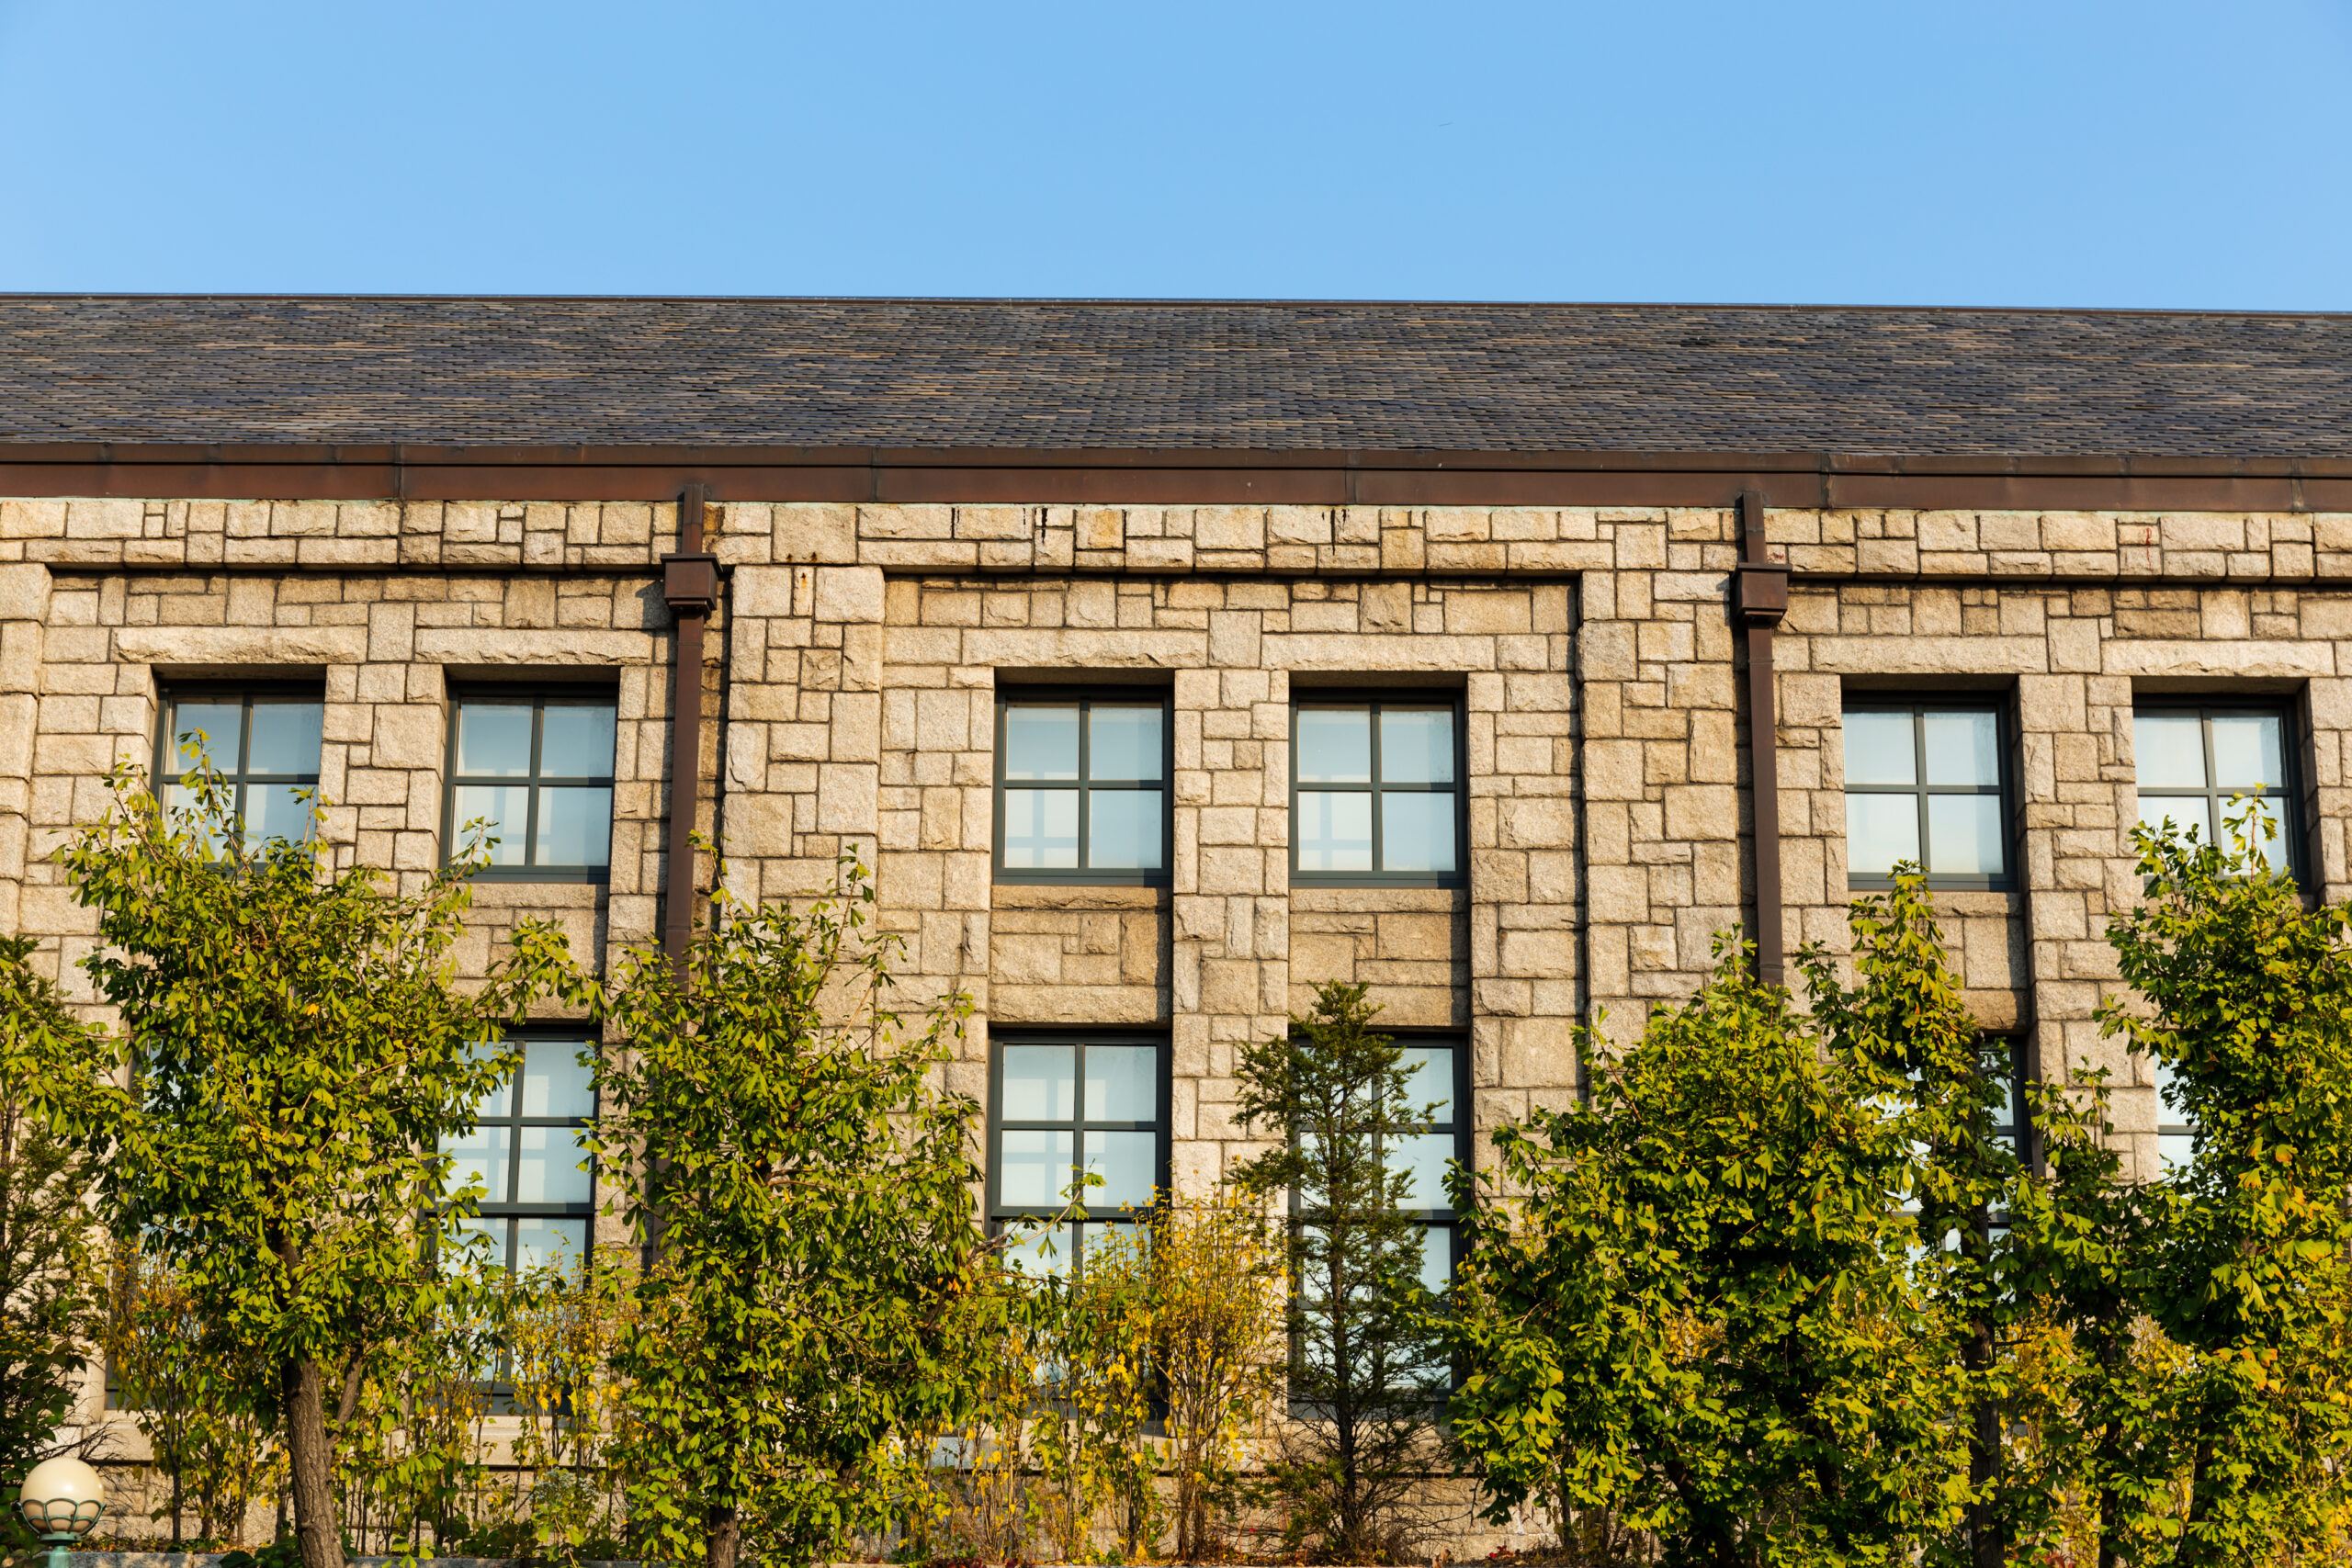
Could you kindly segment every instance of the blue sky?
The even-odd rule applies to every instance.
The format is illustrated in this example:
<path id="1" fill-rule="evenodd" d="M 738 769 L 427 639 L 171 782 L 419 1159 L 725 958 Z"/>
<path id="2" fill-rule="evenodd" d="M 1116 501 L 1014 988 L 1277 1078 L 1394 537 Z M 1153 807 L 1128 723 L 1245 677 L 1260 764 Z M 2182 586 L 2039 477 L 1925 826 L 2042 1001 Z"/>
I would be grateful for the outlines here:
<path id="1" fill-rule="evenodd" d="M 0 0 L 0 289 L 1513 299 L 2352 309 L 2352 0 L 1701 4 L 1069 4 L 527 3 Z"/>

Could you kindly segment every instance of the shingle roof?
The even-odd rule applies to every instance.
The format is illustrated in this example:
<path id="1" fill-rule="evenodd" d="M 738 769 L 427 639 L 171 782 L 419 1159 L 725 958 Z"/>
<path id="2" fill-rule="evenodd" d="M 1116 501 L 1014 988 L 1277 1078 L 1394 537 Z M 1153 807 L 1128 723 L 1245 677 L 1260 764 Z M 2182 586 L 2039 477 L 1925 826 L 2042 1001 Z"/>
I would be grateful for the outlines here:
<path id="1" fill-rule="evenodd" d="M 1556 305 L 754 299 L 0 296 L 0 442 L 571 444 L 1027 448 L 1781 453 L 2308 457 L 2352 456 L 2352 315 Z"/>

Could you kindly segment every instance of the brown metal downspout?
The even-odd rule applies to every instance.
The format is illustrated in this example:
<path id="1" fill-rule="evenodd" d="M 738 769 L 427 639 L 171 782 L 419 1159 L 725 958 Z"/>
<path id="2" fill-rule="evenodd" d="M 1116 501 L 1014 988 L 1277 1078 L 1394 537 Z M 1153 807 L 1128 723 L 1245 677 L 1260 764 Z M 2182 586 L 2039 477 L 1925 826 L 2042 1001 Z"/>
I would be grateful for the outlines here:
<path id="1" fill-rule="evenodd" d="M 718 595 L 718 557 L 703 550 L 706 486 L 695 481 L 685 486 L 679 505 L 679 551 L 662 557 L 664 598 L 674 616 L 675 632 L 663 946 L 673 964 L 682 964 L 694 927 L 695 853 L 692 836 L 696 826 L 703 707 L 703 651 L 706 625 Z"/>
<path id="2" fill-rule="evenodd" d="M 1777 716 L 1772 637 L 1788 606 L 1789 567 L 1767 559 L 1764 495 L 1753 490 L 1740 493 L 1741 555 L 1733 587 L 1734 621 L 1745 629 L 1747 657 L 1747 674 L 1750 721 L 1747 739 L 1754 834 L 1756 914 L 1753 931 L 1758 978 L 1768 985 L 1784 984 L 1785 963 L 1777 769 Z"/>

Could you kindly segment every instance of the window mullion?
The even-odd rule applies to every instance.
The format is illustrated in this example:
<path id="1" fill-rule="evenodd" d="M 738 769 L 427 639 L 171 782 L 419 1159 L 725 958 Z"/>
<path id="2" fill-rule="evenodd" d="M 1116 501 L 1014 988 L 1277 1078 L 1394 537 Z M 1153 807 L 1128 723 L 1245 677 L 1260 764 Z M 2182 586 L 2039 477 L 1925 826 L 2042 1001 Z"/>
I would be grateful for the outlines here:
<path id="1" fill-rule="evenodd" d="M 1915 705 L 1912 711 L 1915 756 L 1915 783 L 1917 789 L 1917 813 L 1920 866 L 1923 874 L 1932 874 L 1933 863 L 1930 842 L 1930 819 L 1924 740 L 1924 708 Z"/>
<path id="2" fill-rule="evenodd" d="M 526 787 L 526 841 L 524 865 L 537 865 L 537 821 L 539 807 L 538 777 L 542 761 L 542 753 L 545 705 L 543 700 L 535 700 L 533 705 L 532 735 Z"/>
<path id="3" fill-rule="evenodd" d="M 2227 832 L 2224 818 L 2225 802 L 2219 785 L 2211 737 L 2211 709 L 2200 707 L 2198 712 L 2207 798 L 2209 803 L 2209 822 L 2212 843 L 2219 848 Z"/>
<path id="4" fill-rule="evenodd" d="M 1381 704 L 1375 701 L 1367 705 L 1368 771 L 1370 779 L 1371 840 L 1373 875 L 1386 874 L 1385 844 L 1380 735 Z"/>
<path id="5" fill-rule="evenodd" d="M 1078 704 L 1078 777 L 1075 787 L 1077 827 L 1077 870 L 1091 872 L 1090 819 L 1091 816 L 1091 698 L 1080 698 Z"/>

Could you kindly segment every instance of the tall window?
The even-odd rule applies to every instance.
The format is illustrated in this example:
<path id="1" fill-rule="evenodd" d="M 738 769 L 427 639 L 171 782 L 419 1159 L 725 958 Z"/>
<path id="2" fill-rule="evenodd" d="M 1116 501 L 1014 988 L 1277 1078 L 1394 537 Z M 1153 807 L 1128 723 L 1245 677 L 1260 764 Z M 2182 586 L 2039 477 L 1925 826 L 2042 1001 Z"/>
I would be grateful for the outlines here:
<path id="1" fill-rule="evenodd" d="M 2156 1134 L 2160 1167 L 2165 1174 L 2187 1170 L 2192 1163 L 2196 1127 L 2187 1111 L 2171 1103 L 2170 1094 L 2175 1074 L 2171 1066 L 2160 1060 L 2152 1060 L 2152 1072 L 2158 1100 Z"/>
<path id="2" fill-rule="evenodd" d="M 1849 882 L 1860 886 L 1886 886 L 1897 863 L 1917 863 L 1934 886 L 2002 888 L 2011 884 L 2006 798 L 2004 727 L 1997 705 L 1990 701 L 1849 701 L 1843 713 Z"/>
<path id="3" fill-rule="evenodd" d="M 1403 1064 L 1412 1074 L 1406 1096 L 1407 1105 L 1416 1113 L 1427 1106 L 1436 1108 L 1428 1131 L 1405 1136 L 1383 1152 L 1388 1168 L 1411 1178 L 1405 1206 L 1424 1223 L 1422 1282 L 1432 1293 L 1443 1292 L 1451 1280 L 1454 1258 L 1454 1213 L 1447 1193 L 1445 1177 L 1448 1161 L 1469 1162 L 1467 1139 L 1470 1124 L 1460 1110 L 1465 1099 L 1463 1081 L 1464 1054 L 1457 1044 L 1410 1043 L 1405 1045 Z"/>
<path id="4" fill-rule="evenodd" d="M 996 878 L 1003 882 L 1158 884 L 1166 882 L 1170 853 L 1167 808 L 1170 705 L 1165 696 L 1130 688 L 1098 691 L 1001 689 L 997 705 Z"/>
<path id="5" fill-rule="evenodd" d="M 1385 697 L 1301 697 L 1293 705 L 1292 872 L 1294 883 L 1307 886 L 1462 886 L 1464 858 L 1460 708 L 1458 700 L 1425 695 Z"/>
<path id="6" fill-rule="evenodd" d="M 2288 711 L 2284 705 L 2143 704 L 2134 709 L 2133 727 L 2139 822 L 2154 828 L 2169 822 L 2177 832 L 2194 831 L 2199 843 L 2220 842 L 2233 795 L 2248 796 L 2267 831 L 2256 849 L 2269 865 L 2292 872 L 2300 858 L 2288 829 L 2292 795 L 2288 746 Z"/>
<path id="7" fill-rule="evenodd" d="M 188 792 L 176 781 L 203 761 L 222 776 L 248 839 L 301 839 L 310 835 L 311 805 L 297 793 L 317 789 L 322 729 L 322 698 L 317 687 L 270 684 L 206 685 L 169 688 L 164 694 L 155 772 L 165 810 L 176 813 L 189 806 Z"/>
<path id="8" fill-rule="evenodd" d="M 1081 1261 L 1088 1234 L 1127 1223 L 1150 1206 L 1167 1184 L 1166 1052 L 1161 1043 L 1137 1036 L 1094 1032 L 1016 1037 L 1000 1042 L 995 1054 L 989 1160 L 989 1214 L 999 1224 L 1059 1216 L 1074 1196 L 1088 1218 L 1032 1231 L 1013 1254 L 1017 1265 L 1035 1271 L 1063 1273 Z M 1100 1186 L 1080 1186 L 1087 1175 L 1101 1176 Z"/>
<path id="9" fill-rule="evenodd" d="M 610 691 L 475 691 L 461 694 L 452 705 L 448 807 L 444 829 L 445 852 L 453 855 L 463 846 L 467 824 L 482 818 L 495 840 L 487 874 L 503 879 L 603 881 L 609 873 L 616 705 Z"/>
<path id="10" fill-rule="evenodd" d="M 1994 1035 L 1984 1039 L 1984 1059 L 1988 1066 L 2002 1074 L 1999 1084 L 2004 1098 L 1993 1111 L 1993 1131 L 1997 1138 L 2009 1144 L 2018 1158 L 2024 1161 L 2029 1152 L 2028 1128 L 2022 1097 L 2024 1080 L 2024 1042 L 2021 1038 Z"/>
<path id="11" fill-rule="evenodd" d="M 485 1191 L 480 1217 L 467 1225 L 489 1237 L 489 1261 L 520 1270 L 560 1260 L 577 1268 L 588 1258 L 593 1213 L 593 1173 L 582 1142 L 595 1113 L 590 1070 L 579 1059 L 587 1043 L 581 1036 L 551 1033 L 526 1037 L 521 1069 L 482 1099 L 474 1134 L 444 1141 L 443 1151 L 452 1156 L 451 1187 L 458 1188 L 479 1179 Z"/>

